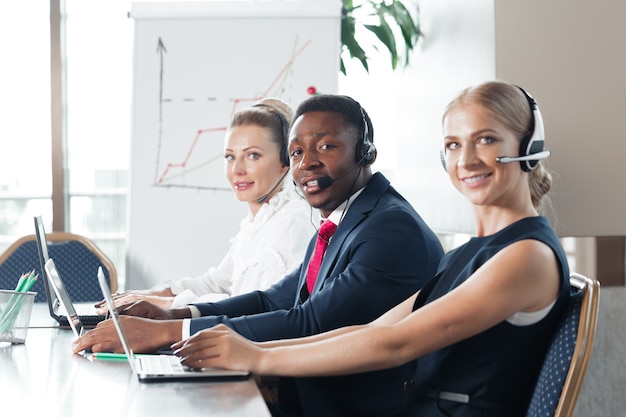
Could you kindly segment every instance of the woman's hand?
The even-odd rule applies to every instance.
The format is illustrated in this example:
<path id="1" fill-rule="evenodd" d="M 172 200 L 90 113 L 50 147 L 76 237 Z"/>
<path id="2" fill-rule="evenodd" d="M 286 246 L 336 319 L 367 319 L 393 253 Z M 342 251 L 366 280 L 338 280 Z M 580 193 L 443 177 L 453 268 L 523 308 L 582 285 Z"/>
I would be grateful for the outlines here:
<path id="1" fill-rule="evenodd" d="M 146 301 L 163 308 L 170 308 L 174 299 L 174 296 L 169 296 L 155 295 L 148 292 L 140 291 L 127 291 L 120 293 L 113 294 L 113 301 L 116 308 L 133 304 L 138 301 Z M 97 308 L 97 313 L 103 315 L 107 313 L 108 309 L 104 300 L 103 300 L 95 304 Z"/>
<path id="2" fill-rule="evenodd" d="M 158 320 L 172 320 L 188 318 L 192 317 L 190 309 L 188 307 L 184 307 L 172 309 L 162 308 L 146 301 L 138 301 L 128 305 L 121 305 L 117 310 L 120 315 L 126 315 Z"/>
<path id="3" fill-rule="evenodd" d="M 173 353 L 180 358 L 183 365 L 193 368 L 204 368 L 215 367 L 236 370 L 250 371 L 254 373 L 259 372 L 259 365 L 264 351 L 259 345 L 244 338 L 223 324 L 219 324 L 213 328 L 199 332 L 187 339 L 176 343 L 172 345 Z"/>

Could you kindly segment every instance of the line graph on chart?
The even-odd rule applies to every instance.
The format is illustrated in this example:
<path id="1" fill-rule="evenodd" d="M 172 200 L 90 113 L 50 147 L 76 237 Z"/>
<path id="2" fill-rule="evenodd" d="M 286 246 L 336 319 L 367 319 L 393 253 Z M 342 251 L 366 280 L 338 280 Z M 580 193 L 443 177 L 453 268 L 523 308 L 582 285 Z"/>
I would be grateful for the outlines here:
<path id="1" fill-rule="evenodd" d="M 236 111 L 251 105 L 259 99 L 272 96 L 281 98 L 293 106 L 308 94 L 312 85 L 296 76 L 299 61 L 306 56 L 313 41 L 308 39 L 301 43 L 296 35 L 289 48 L 280 48 L 284 56 L 282 60 L 273 59 L 265 65 L 258 65 L 247 68 L 229 68 L 219 65 L 208 56 L 200 56 L 194 61 L 181 64 L 176 60 L 176 51 L 159 36 L 156 50 L 158 57 L 158 117 L 153 186 L 201 190 L 230 190 L 223 171 L 223 142 L 229 120 Z M 253 83 L 245 81 L 252 78 L 258 80 Z"/>

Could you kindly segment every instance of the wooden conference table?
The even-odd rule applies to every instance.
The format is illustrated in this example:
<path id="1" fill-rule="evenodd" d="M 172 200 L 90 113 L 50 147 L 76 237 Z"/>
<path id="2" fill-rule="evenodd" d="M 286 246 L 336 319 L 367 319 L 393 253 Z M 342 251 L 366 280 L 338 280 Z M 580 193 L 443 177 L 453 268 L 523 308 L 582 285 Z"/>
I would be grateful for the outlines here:
<path id="1" fill-rule="evenodd" d="M 174 382 L 140 383 L 125 361 L 94 361 L 72 354 L 70 346 L 74 337 L 71 330 L 58 327 L 48 314 L 47 303 L 37 303 L 34 308 L 25 344 L 14 344 L 0 343 L 0 415 L 33 415 L 51 417 L 148 416 L 152 417 L 165 416 L 248 416 L 269 417 L 270 413 L 253 379 L 217 382 Z"/>

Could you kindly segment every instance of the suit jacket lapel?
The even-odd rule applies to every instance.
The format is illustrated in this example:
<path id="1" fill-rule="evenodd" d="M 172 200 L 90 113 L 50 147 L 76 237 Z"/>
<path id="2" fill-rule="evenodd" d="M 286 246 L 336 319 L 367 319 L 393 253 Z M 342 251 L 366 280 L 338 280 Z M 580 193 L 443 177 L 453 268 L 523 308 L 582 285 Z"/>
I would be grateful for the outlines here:
<path id="1" fill-rule="evenodd" d="M 322 287 L 323 283 L 329 275 L 334 267 L 339 257 L 340 251 L 343 246 L 345 240 L 350 234 L 367 216 L 374 208 L 380 198 L 385 192 L 390 184 L 381 174 L 377 173 L 372 178 L 361 194 L 351 205 L 345 215 L 332 238 L 325 254 L 313 291 L 313 293 L 317 292 Z M 306 270 L 301 278 L 301 286 L 306 278 Z M 312 250 L 307 252 L 307 264 L 312 252 Z M 302 279 L 304 275 L 304 281 Z"/>

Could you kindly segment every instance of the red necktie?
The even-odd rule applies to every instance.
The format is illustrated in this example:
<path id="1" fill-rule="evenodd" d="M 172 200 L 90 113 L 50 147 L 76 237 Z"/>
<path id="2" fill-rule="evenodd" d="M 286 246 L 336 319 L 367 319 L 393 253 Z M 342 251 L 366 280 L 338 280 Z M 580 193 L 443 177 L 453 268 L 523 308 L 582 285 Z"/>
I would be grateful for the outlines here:
<path id="1" fill-rule="evenodd" d="M 320 269 L 321 264 L 330 239 L 337 228 L 337 226 L 329 220 L 325 220 L 322 224 L 318 233 L 315 249 L 309 263 L 306 280 L 309 294 L 311 294 Z"/>

